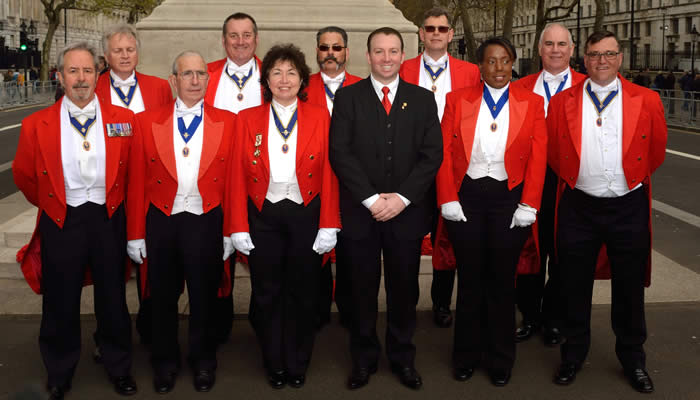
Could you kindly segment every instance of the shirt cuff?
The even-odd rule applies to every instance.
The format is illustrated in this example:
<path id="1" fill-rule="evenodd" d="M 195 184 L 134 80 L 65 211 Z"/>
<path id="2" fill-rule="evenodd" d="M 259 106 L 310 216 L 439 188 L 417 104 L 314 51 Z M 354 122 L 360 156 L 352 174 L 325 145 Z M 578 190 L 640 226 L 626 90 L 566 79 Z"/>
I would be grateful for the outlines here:
<path id="1" fill-rule="evenodd" d="M 407 208 L 411 203 L 411 201 L 407 199 L 407 198 L 403 196 L 399 193 L 397 193 L 397 194 L 404 203 Z"/>
<path id="2" fill-rule="evenodd" d="M 379 198 L 379 194 L 375 194 L 362 201 L 362 205 L 366 207 L 368 210 Z"/>

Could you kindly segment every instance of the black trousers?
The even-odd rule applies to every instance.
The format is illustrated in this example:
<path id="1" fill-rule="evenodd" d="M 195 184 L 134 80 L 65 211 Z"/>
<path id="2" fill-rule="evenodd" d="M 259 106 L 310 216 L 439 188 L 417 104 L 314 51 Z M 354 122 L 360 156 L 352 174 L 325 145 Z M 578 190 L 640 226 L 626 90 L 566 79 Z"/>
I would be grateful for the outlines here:
<path id="1" fill-rule="evenodd" d="M 250 317 L 262 350 L 264 364 L 267 369 L 273 371 L 285 370 L 292 375 L 305 374 L 310 362 L 316 330 L 319 280 L 322 257 L 312 249 L 318 230 L 320 215 L 320 200 L 318 196 L 306 206 L 297 204 L 289 200 L 272 203 L 266 200 L 260 212 L 250 201 L 248 207 L 250 234 L 255 247 L 248 258 L 250 265 L 254 314 Z"/>
<path id="2" fill-rule="evenodd" d="M 433 274 L 431 286 L 431 299 L 433 303 L 433 307 L 442 307 L 449 308 L 451 303 L 456 273 L 456 270 L 438 270 L 433 267 Z M 433 211 L 430 236 L 432 245 L 435 246 L 435 240 L 439 215 L 439 210 L 436 204 L 432 209 Z"/>
<path id="3" fill-rule="evenodd" d="M 189 351 L 188 360 L 192 368 L 196 370 L 206 369 L 213 370 L 217 367 L 216 354 L 217 347 L 212 310 L 223 269 L 223 215 L 220 206 L 202 215 L 196 215 L 185 212 L 167 216 L 151 204 L 146 217 L 146 246 L 148 253 L 148 278 L 151 292 L 152 310 L 152 331 L 154 340 L 151 346 L 151 362 L 156 374 L 165 374 L 177 372 L 180 367 L 180 350 L 178 342 L 178 302 L 182 289 L 183 279 L 186 284 L 189 298 L 189 318 L 188 339 Z"/>
<path id="4" fill-rule="evenodd" d="M 477 366 L 483 357 L 489 370 L 511 370 L 515 359 L 515 345 L 513 333 L 515 328 L 515 273 L 518 259 L 530 228 L 510 227 L 513 214 L 521 197 L 522 184 L 508 191 L 507 181 L 500 182 L 488 177 L 475 180 L 465 176 L 459 192 L 459 200 L 468 222 L 447 222 L 447 230 L 455 252 L 459 277 L 455 319 L 453 362 L 456 367 L 468 368 Z"/>
<path id="5" fill-rule="evenodd" d="M 525 321 L 544 325 L 549 328 L 560 328 L 565 306 L 561 291 L 559 268 L 554 252 L 554 219 L 557 184 L 557 175 L 548 167 L 546 174 L 542 198 L 541 206 L 537 216 L 538 226 L 538 235 L 540 255 L 540 268 L 539 273 L 535 274 L 518 275 L 516 287 L 517 305 Z M 545 282 L 547 272 L 549 276 Z"/>
<path id="6" fill-rule="evenodd" d="M 383 254 L 384 274 L 384 282 L 387 305 L 387 328 L 385 340 L 387 357 L 391 363 L 400 366 L 414 366 L 416 348 L 413 342 L 416 325 L 416 307 L 419 295 L 418 276 L 422 238 L 403 240 L 396 238 L 389 224 L 375 223 L 368 236 L 359 240 L 345 237 L 340 233 L 337 248 L 337 253 L 347 270 L 350 281 L 351 327 L 350 350 L 354 366 L 368 367 L 377 363 L 381 351 L 381 347 L 376 331 L 376 325 L 378 310 L 378 294 L 381 276 Z"/>
<path id="7" fill-rule="evenodd" d="M 319 271 L 319 279 L 317 317 L 317 326 L 322 326 L 330 321 L 333 296 L 334 281 L 332 267 L 330 258 L 322 267 Z"/>
<path id="8" fill-rule="evenodd" d="M 561 348 L 562 361 L 582 365 L 590 347 L 591 336 L 590 327 L 591 301 L 595 270 L 598 254 L 602 245 L 606 245 L 611 270 L 612 310 L 612 327 L 616 337 L 616 354 L 624 369 L 645 368 L 645 354 L 643 346 L 647 336 L 644 308 L 644 290 L 645 272 L 650 249 L 649 214 L 648 198 L 642 187 L 623 196 L 615 198 L 598 198 L 590 196 L 579 190 L 567 188 L 563 194 L 559 206 L 557 244 L 561 266 L 562 287 L 566 295 L 566 318 L 563 327 L 566 341 Z"/>
<path id="9" fill-rule="evenodd" d="M 78 207 L 68 207 L 63 228 L 59 228 L 45 213 L 41 215 L 39 223 L 41 242 L 42 282 L 42 317 L 39 338 L 40 351 L 48 373 L 48 385 L 69 385 L 80 357 L 81 343 L 80 316 L 80 301 L 86 270 L 90 270 L 94 286 L 95 313 L 99 329 L 97 340 L 100 344 L 104 365 L 109 375 L 115 377 L 130 374 L 132 358 L 131 323 L 126 303 L 125 290 L 126 231 L 123 205 L 109 218 L 105 206 L 88 202 Z"/>

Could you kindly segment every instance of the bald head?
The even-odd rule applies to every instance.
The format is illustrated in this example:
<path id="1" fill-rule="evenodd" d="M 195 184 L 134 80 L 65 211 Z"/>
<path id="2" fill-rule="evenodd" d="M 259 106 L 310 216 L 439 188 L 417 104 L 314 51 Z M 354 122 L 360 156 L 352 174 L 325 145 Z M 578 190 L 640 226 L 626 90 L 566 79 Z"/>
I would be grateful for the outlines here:
<path id="1" fill-rule="evenodd" d="M 189 50 L 181 53 L 174 59 L 172 67 L 172 74 L 169 78 L 170 83 L 177 93 L 178 98 L 184 102 L 186 106 L 191 107 L 202 99 L 206 91 L 208 80 L 208 76 L 206 63 L 201 54 L 195 51 Z"/>

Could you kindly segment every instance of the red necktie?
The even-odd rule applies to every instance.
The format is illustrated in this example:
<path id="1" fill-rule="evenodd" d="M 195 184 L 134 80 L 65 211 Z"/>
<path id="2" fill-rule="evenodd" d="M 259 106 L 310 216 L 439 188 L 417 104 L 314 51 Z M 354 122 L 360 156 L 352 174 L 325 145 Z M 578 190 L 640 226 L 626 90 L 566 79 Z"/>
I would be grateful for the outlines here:
<path id="1" fill-rule="evenodd" d="M 382 91 L 384 95 L 382 100 L 382 104 L 388 116 L 390 113 L 391 107 L 391 103 L 388 97 L 388 94 L 390 90 L 388 87 L 384 86 L 382 89 Z"/>

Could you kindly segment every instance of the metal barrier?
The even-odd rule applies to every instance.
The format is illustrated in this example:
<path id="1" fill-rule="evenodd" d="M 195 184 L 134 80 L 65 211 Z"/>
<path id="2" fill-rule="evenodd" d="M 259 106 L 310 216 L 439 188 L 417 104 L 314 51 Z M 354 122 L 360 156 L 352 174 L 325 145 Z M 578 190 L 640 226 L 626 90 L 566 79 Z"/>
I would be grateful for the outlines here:
<path id="1" fill-rule="evenodd" d="M 25 104 L 35 104 L 49 102 L 53 102 L 55 96 L 57 81 L 30 81 L 20 84 L 14 80 L 10 82 L 4 82 L 0 83 L 0 109 Z"/>
<path id="2" fill-rule="evenodd" d="M 698 128 L 698 121 L 700 118 L 700 92 L 686 92 L 678 89 L 672 90 L 661 90 L 655 89 L 660 95 L 664 107 L 665 117 L 668 125 L 672 125 Z"/>

